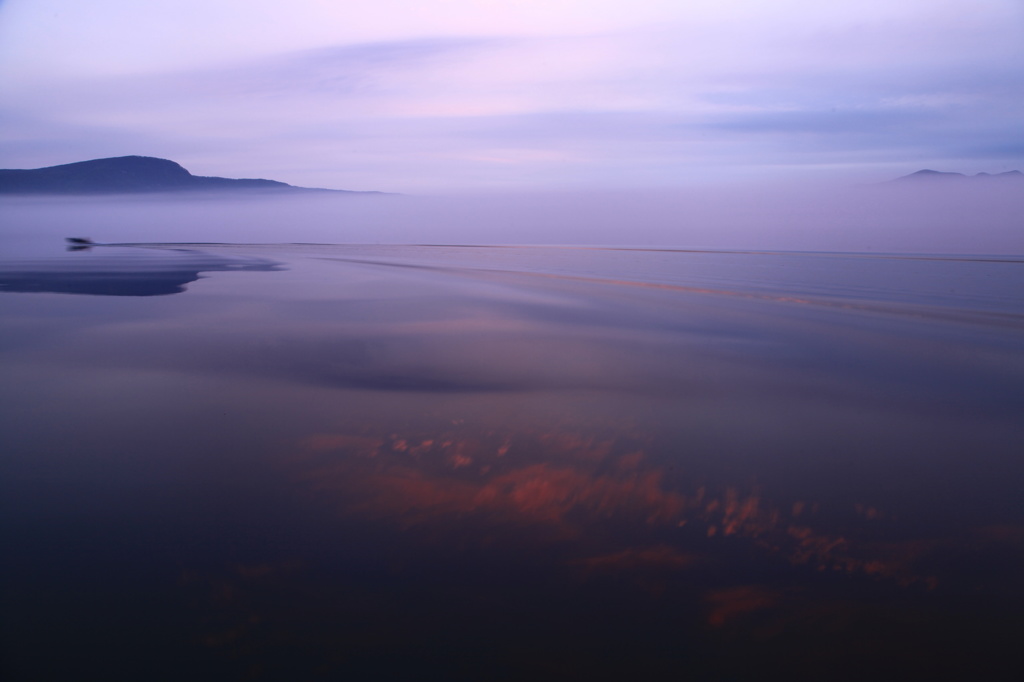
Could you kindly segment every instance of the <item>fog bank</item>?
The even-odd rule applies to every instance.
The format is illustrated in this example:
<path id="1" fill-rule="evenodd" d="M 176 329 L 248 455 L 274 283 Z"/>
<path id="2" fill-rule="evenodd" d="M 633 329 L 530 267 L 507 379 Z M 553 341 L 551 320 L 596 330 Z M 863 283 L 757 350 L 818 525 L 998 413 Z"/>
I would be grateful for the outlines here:
<path id="1" fill-rule="evenodd" d="M 646 191 L 595 191 L 445 196 L 199 195 L 113 197 L 3 198 L 0 203 L 5 219 L 0 233 L 6 241 L 49 235 L 89 237 L 101 242 L 153 242 L 503 244 L 579 244 L 712 249 L 735 249 L 1018 254 L 1024 252 L 1024 236 L 1019 217 L 1024 214 L 1024 182 L 908 185 L 892 184 L 854 187 L 758 186 Z"/>

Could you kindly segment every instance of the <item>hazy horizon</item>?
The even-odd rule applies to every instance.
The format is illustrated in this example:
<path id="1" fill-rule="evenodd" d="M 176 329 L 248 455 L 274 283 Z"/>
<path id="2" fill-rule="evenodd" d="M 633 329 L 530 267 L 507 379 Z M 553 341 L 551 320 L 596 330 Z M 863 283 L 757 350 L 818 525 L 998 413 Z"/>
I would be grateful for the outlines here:
<path id="1" fill-rule="evenodd" d="M 488 192 L 425 195 L 239 194 L 158 194 L 111 196 L 9 196 L 1 199 L 6 217 L 5 241 L 88 237 L 101 242 L 146 242 L 503 244 L 592 245 L 711 249 L 746 249 L 896 253 L 1022 254 L 1019 216 L 1024 214 L 1024 194 L 1016 185 L 997 182 L 990 184 L 889 184 L 864 186 L 775 184 L 732 185 L 683 190 Z"/>
<path id="2" fill-rule="evenodd" d="M 305 0 L 292 3 L 187 0 L 135 3 L 103 0 L 85 5 L 62 0 L 7 0 L 0 4 L 0 168 L 36 168 L 95 158 L 137 154 L 172 159 L 199 176 L 268 178 L 300 186 L 407 193 L 695 189 L 733 184 L 822 181 L 839 184 L 880 182 L 924 168 L 969 173 L 1024 169 L 1021 91 L 1024 83 L 1024 6 L 1012 0 L 809 3 L 799 0 L 769 3 L 746 0 L 706 2 L 555 0 L 541 4 L 450 0 L 427 5 L 404 0 L 336 4 Z"/>

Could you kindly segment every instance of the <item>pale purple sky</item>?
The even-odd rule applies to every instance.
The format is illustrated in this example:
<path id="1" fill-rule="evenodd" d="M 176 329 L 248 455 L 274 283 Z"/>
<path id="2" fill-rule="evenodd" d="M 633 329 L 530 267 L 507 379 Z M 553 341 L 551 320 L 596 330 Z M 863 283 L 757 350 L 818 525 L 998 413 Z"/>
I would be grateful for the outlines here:
<path id="1" fill-rule="evenodd" d="M 291 0 L 286 3 L 261 0 L 0 0 L 0 168 L 32 168 L 100 157 L 137 154 L 175 159 L 195 174 L 271 178 L 300 185 L 407 192 L 556 188 L 669 187 L 738 180 L 821 178 L 854 181 L 882 180 L 923 168 L 995 172 L 1024 167 L 1024 8 L 1023 0 L 617 0 Z"/>

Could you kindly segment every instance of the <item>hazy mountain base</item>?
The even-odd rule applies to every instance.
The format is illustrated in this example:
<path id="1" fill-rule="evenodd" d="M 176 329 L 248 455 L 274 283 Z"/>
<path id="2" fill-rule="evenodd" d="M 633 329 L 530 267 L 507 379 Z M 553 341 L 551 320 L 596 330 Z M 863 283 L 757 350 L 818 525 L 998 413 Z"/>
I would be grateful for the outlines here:
<path id="1" fill-rule="evenodd" d="M 987 181 L 1016 182 L 1024 181 L 1024 174 L 1017 170 L 995 173 L 980 172 L 973 175 L 967 175 L 963 173 L 955 172 L 938 171 L 929 169 L 924 169 L 899 178 L 891 182 L 918 181 L 960 181 L 967 180 L 977 182 Z"/>

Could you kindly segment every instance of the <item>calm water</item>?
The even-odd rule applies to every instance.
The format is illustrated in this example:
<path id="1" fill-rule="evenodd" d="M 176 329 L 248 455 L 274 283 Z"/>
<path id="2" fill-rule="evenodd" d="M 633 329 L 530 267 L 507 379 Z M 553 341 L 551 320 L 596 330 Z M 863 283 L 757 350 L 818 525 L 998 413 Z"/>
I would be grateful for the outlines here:
<path id="1" fill-rule="evenodd" d="M 708 252 L 537 247 L 293 246 L 100 247 L 69 253 L 57 240 L 24 240 L 0 259 L 4 659 L 9 679 L 559 679 L 760 679 L 769 671 L 799 679 L 927 678 L 942 673 L 969 678 L 1018 679 L 1024 619 L 1024 258 Z"/>

